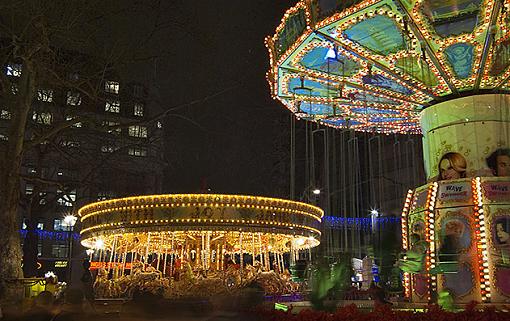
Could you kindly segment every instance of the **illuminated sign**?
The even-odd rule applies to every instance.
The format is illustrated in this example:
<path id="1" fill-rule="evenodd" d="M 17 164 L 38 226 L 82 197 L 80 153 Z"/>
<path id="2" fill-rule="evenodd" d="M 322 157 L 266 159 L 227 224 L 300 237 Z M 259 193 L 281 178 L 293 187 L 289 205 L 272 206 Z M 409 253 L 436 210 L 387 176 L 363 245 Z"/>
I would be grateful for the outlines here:
<path id="1" fill-rule="evenodd" d="M 64 268 L 68 266 L 68 262 L 66 261 L 55 261 L 55 265 L 54 263 L 55 268 Z"/>
<path id="2" fill-rule="evenodd" d="M 92 261 L 94 262 L 89 262 L 91 263 L 90 268 L 90 270 L 96 270 L 100 268 L 106 269 L 111 268 L 118 268 L 122 269 L 123 268 L 123 264 L 122 263 L 114 262 L 102 262 Z M 125 269 L 131 269 L 131 262 L 126 262 L 124 268 Z"/>

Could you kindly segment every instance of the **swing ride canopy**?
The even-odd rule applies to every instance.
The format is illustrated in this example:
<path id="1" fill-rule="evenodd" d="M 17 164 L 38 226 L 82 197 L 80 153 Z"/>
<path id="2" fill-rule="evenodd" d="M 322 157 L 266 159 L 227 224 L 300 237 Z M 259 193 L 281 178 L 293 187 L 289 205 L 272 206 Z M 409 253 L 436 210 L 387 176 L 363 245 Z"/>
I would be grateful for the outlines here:
<path id="1" fill-rule="evenodd" d="M 381 0 L 343 1 L 349 4 L 355 4 L 346 9 L 324 12 L 324 4 L 332 1 L 301 0 L 286 12 L 274 36 L 265 38 L 270 58 L 270 68 L 267 75 L 273 97 L 281 102 L 299 118 L 311 120 L 334 127 L 385 133 L 420 133 L 419 120 L 420 111 L 434 104 L 463 96 L 481 93 L 508 93 L 510 73 L 510 35 L 508 28 L 510 2 L 490 0 Z"/>
<path id="2" fill-rule="evenodd" d="M 324 212 L 319 208 L 308 204 L 281 199 L 253 196 L 206 194 L 175 194 L 171 195 L 154 195 L 129 197 L 98 202 L 84 206 L 79 211 L 82 224 L 81 236 L 83 246 L 90 248 L 103 249 L 120 248 L 124 251 L 139 252 L 149 251 L 162 253 L 172 247 L 199 240 L 205 236 L 212 243 L 216 242 L 237 250 L 241 248 L 248 252 L 253 250 L 283 253 L 292 250 L 308 249 L 319 244 L 321 220 Z"/>

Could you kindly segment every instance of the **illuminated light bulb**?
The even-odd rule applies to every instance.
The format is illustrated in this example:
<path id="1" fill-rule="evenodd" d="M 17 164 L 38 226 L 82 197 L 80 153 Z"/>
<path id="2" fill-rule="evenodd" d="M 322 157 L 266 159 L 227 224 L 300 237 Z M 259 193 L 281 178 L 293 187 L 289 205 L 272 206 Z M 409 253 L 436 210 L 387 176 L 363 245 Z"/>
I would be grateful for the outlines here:
<path id="1" fill-rule="evenodd" d="M 94 247 L 97 249 L 104 249 L 104 241 L 101 239 L 97 239 L 94 244 Z"/>

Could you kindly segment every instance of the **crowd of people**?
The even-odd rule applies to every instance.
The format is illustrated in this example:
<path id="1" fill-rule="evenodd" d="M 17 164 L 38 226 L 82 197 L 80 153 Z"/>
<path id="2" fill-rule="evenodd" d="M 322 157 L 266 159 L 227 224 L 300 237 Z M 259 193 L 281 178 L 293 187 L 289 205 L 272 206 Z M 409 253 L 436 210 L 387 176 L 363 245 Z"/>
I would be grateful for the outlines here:
<path id="1" fill-rule="evenodd" d="M 4 307 L 5 309 L 3 315 L 0 314 L 0 321 L 66 321 L 85 320 L 95 313 L 93 305 L 90 301 L 85 299 L 84 293 L 81 289 L 73 288 L 69 288 L 65 293 L 63 297 L 57 298 L 50 291 L 43 291 L 31 300 L 30 308 L 24 310 L 21 306 Z"/>
<path id="2" fill-rule="evenodd" d="M 82 321 L 119 320 L 206 320 L 210 321 L 223 320 L 255 320 L 257 316 L 252 313 L 253 309 L 263 303 L 264 297 L 263 291 L 256 287 L 248 287 L 239 292 L 228 295 L 214 297 L 210 301 L 192 297 L 176 300 L 169 300 L 160 295 L 140 290 L 135 291 L 131 299 L 118 306 L 118 310 L 107 314 L 101 306 L 96 307 L 93 300 L 87 300 L 82 289 L 72 288 L 67 290 L 62 298 L 56 298 L 50 291 L 43 291 L 31 300 L 30 307 L 24 309 L 20 306 L 14 307 L 4 307 L 4 314 L 0 314 L 0 321 Z"/>

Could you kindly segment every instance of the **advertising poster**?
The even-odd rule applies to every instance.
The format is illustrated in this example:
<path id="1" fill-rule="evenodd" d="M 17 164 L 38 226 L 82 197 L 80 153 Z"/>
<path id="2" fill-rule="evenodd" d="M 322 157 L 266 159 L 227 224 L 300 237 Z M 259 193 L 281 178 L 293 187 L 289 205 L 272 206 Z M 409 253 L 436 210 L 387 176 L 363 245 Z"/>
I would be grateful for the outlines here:
<path id="1" fill-rule="evenodd" d="M 470 179 L 466 180 L 450 181 L 443 181 L 439 182 L 436 203 L 436 208 L 450 207 L 457 206 L 469 206 L 473 204 L 472 193 L 472 183 Z"/>
<path id="2" fill-rule="evenodd" d="M 510 298 L 510 206 L 504 206 L 492 205 L 490 206 L 484 206 L 484 210 L 487 216 L 487 226 L 489 227 L 488 244 L 488 250 L 491 279 L 491 299 L 497 302 L 505 301 Z"/>
<path id="3" fill-rule="evenodd" d="M 417 188 L 413 196 L 411 204 L 411 213 L 419 212 L 424 210 L 427 205 L 427 200 L 429 185 L 424 185 L 426 186 L 421 186 Z"/>
<path id="4" fill-rule="evenodd" d="M 510 204 L 510 177 L 506 178 L 485 178 L 481 180 L 481 184 L 483 199 L 483 203 L 489 203 Z"/>
<path id="5" fill-rule="evenodd" d="M 461 208 L 436 210 L 436 238 L 435 243 L 438 271 L 438 291 L 446 289 L 450 291 L 457 303 L 467 303 L 473 300 L 481 300 L 479 282 L 477 274 L 478 270 L 476 240 L 474 229 L 473 213 L 471 207 Z"/>
<path id="6" fill-rule="evenodd" d="M 409 238 L 408 242 L 410 250 L 423 252 L 423 271 L 425 268 L 425 261 L 428 245 L 426 241 L 425 228 L 425 222 L 424 211 L 419 213 L 415 213 L 409 216 L 409 227 L 408 225 L 409 233 Z M 427 275 L 423 274 L 413 273 L 412 276 L 411 282 L 413 302 L 428 302 L 429 279 Z"/>

